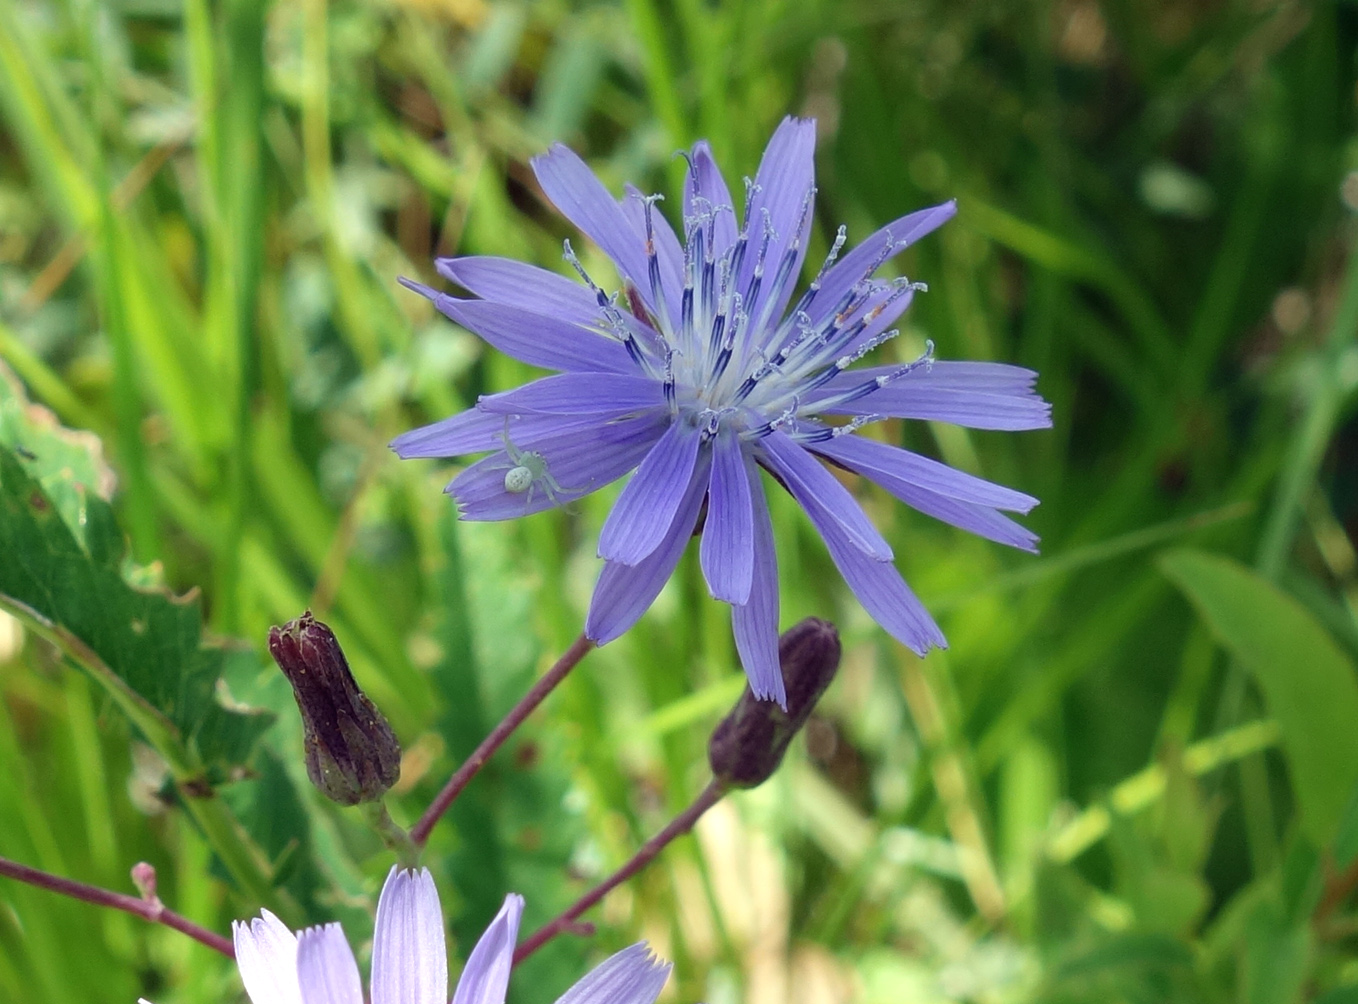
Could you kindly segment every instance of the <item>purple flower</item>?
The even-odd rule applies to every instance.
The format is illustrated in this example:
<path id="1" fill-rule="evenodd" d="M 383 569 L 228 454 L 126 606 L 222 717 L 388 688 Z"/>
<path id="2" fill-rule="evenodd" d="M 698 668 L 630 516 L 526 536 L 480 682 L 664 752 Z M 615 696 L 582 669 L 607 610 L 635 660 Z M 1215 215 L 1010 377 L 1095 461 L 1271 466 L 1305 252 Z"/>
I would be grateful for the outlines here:
<path id="1" fill-rule="evenodd" d="M 634 471 L 602 529 L 597 553 L 606 561 L 587 614 L 587 635 L 601 645 L 619 636 L 639 618 L 660 591 L 705 513 L 699 555 L 709 591 L 732 606 L 735 641 L 755 695 L 785 701 L 778 660 L 778 595 L 773 532 L 758 467 L 767 471 L 803 506 L 855 596 L 888 632 L 918 653 L 946 644 L 939 628 L 893 567 L 893 551 L 846 488 L 817 458 L 862 475 L 922 512 L 1001 543 L 1034 551 L 1037 537 L 1000 511 L 1028 512 L 1037 500 L 911 452 L 854 435 L 864 424 L 889 417 L 936 420 L 981 429 L 1021 430 L 1050 426 L 1050 406 L 1033 391 L 1036 373 L 1006 364 L 934 361 L 931 347 L 913 363 L 851 369 L 852 364 L 897 333 L 891 327 L 922 285 L 873 277 L 885 261 L 956 214 L 953 201 L 894 220 L 840 259 L 844 227 L 809 289 L 792 301 L 813 218 L 815 123 L 789 118 L 775 131 L 739 214 L 706 142 L 693 147 L 683 195 L 683 243 L 648 198 L 632 187 L 616 201 L 578 156 L 560 144 L 532 162 L 538 181 L 555 206 L 613 259 L 624 288 L 611 298 L 587 277 L 567 242 L 566 255 L 584 284 L 531 266 L 490 256 L 440 259 L 438 272 L 476 297 L 459 299 L 403 278 L 449 317 L 516 359 L 559 372 L 511 391 L 482 397 L 473 409 L 398 437 L 391 446 L 402 457 L 442 457 L 493 450 L 448 485 L 465 520 L 509 519 L 565 504 Z"/>
<path id="2" fill-rule="evenodd" d="M 295 935 L 267 909 L 254 921 L 232 925 L 238 969 L 251 1004 L 365 1004 L 357 963 L 338 923 L 309 928 Z M 391 869 L 379 899 L 373 945 L 370 1004 L 449 1004 L 445 935 L 439 899 L 429 872 Z M 558 1004 L 653 1004 L 672 968 L 655 960 L 643 942 L 612 955 L 578 982 L 559 999 Z M 511 894 L 468 958 L 452 997 L 452 1004 L 504 1004 L 523 903 L 521 896 Z"/>

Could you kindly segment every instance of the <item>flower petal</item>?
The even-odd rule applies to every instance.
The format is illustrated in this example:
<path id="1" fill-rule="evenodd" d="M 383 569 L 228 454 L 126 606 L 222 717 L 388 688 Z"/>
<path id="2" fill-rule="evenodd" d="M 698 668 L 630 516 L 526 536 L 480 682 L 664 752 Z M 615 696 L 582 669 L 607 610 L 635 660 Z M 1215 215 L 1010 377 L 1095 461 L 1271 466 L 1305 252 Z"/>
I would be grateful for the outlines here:
<path id="1" fill-rule="evenodd" d="M 456 477 L 446 489 L 457 501 L 462 519 L 480 521 L 513 519 L 565 504 L 590 493 L 631 471 L 643 460 L 670 422 L 668 411 L 660 410 L 637 417 L 601 422 L 596 417 L 532 416 L 511 421 L 510 440 L 520 457 L 531 452 L 539 454 L 545 466 L 545 477 L 536 480 L 525 492 L 511 493 L 505 487 L 505 474 L 518 465 L 503 449 L 472 465 Z"/>
<path id="2" fill-rule="evenodd" d="M 598 324 L 600 318 L 600 308 L 594 293 L 583 285 L 557 273 L 510 259 L 491 256 L 468 256 L 435 259 L 435 267 L 441 275 L 484 300 L 517 306 L 570 323 L 586 325 Z"/>
<path id="3" fill-rule="evenodd" d="M 434 423 L 408 431 L 393 439 L 388 446 L 402 458 L 453 457 L 468 453 L 480 452 L 495 448 L 504 430 L 504 416 L 488 413 L 478 408 L 472 408 Z"/>
<path id="4" fill-rule="evenodd" d="M 749 244 L 742 264 L 739 289 L 749 292 L 752 284 L 766 225 L 771 226 L 773 235 L 764 258 L 764 278 L 757 296 L 747 298 L 746 309 L 752 318 L 759 318 L 764 305 L 774 295 L 781 301 L 774 310 L 773 317 L 781 312 L 793 288 L 806 252 L 805 235 L 811 224 L 811 214 L 806 208 L 814 183 L 815 121 L 790 117 L 783 120 L 766 147 L 755 180 L 755 185 L 746 214 Z M 788 281 L 778 288 L 774 282 L 785 254 L 796 240 L 799 244 Z"/>
<path id="5" fill-rule="evenodd" d="M 729 603 L 744 604 L 749 600 L 754 568 L 754 517 L 749 477 L 740 440 L 734 432 L 726 430 L 719 433 L 713 443 L 713 457 L 709 491 L 708 513 L 700 546 L 701 565 L 712 597 Z"/>
<path id="6" fill-rule="evenodd" d="M 457 985 L 452 1004 L 504 1004 L 524 902 L 522 895 L 508 894 L 501 909 L 477 943 L 467 960 Z"/>
<path id="7" fill-rule="evenodd" d="M 678 238 L 658 206 L 653 206 L 651 213 L 651 233 L 654 243 L 664 299 L 671 321 L 677 323 L 680 317 L 681 298 L 684 282 L 684 252 Z M 625 188 L 626 194 L 621 202 L 621 206 L 644 249 L 647 241 L 646 195 L 629 183 Z"/>
<path id="8" fill-rule="evenodd" d="M 813 326 L 818 326 L 843 307 L 844 298 L 858 283 L 869 277 L 869 268 L 884 261 L 942 225 L 956 215 L 956 201 L 952 200 L 945 203 L 908 214 L 879 229 L 842 258 L 821 277 L 821 285 L 805 308 Z"/>
<path id="9" fill-rule="evenodd" d="M 673 422 L 642 461 L 636 472 L 623 490 L 602 527 L 598 545 L 598 555 L 609 561 L 635 565 L 658 548 L 668 532 L 690 483 L 701 443 L 699 431 L 684 422 Z"/>
<path id="10" fill-rule="evenodd" d="M 371 982 L 372 1004 L 443 1004 L 447 999 L 447 968 L 446 941 L 439 898 L 430 872 L 425 868 L 416 872 L 393 866 L 379 898 L 374 937 Z"/>
<path id="11" fill-rule="evenodd" d="M 824 519 L 817 520 L 815 514 L 810 513 L 835 563 L 849 587 L 875 621 L 891 635 L 922 657 L 930 647 L 946 648 L 946 640 L 934 620 L 891 563 L 873 560 L 861 551 L 836 522 Z"/>
<path id="12" fill-rule="evenodd" d="M 791 494 L 812 516 L 833 521 L 843 529 L 848 539 L 863 552 L 879 561 L 890 561 L 893 557 L 892 549 L 868 518 L 850 492 L 801 445 L 782 432 L 775 430 L 757 442 L 766 466 L 781 480 Z"/>
<path id="13" fill-rule="evenodd" d="M 482 410 L 500 415 L 532 413 L 564 415 L 608 415 L 653 408 L 665 404 L 664 388 L 662 383 L 644 376 L 614 373 L 570 372 L 544 377 L 512 390 L 482 397 L 477 404 Z"/>
<path id="14" fill-rule="evenodd" d="M 555 370 L 587 370 L 634 373 L 636 368 L 625 347 L 594 329 L 506 304 L 474 299 L 459 299 L 403 277 L 401 284 L 431 300 L 441 313 L 470 330 L 507 355 L 533 365 Z"/>
<path id="15" fill-rule="evenodd" d="M 261 917 L 245 922 L 233 922 L 232 929 L 236 960 L 243 984 L 252 1004 L 302 1004 L 297 972 L 297 937 L 269 910 L 261 910 Z"/>
<path id="16" fill-rule="evenodd" d="M 829 458 L 885 487 L 888 483 L 903 482 L 966 503 L 1026 513 L 1039 503 L 1036 498 L 957 470 L 945 464 L 900 448 L 851 434 L 806 444 L 812 451 Z"/>
<path id="17" fill-rule="evenodd" d="M 1052 427 L 1051 405 L 1040 399 L 978 393 L 974 391 L 925 386 L 890 386 L 843 405 L 825 408 L 823 413 L 852 415 L 871 414 L 902 418 L 938 421 L 976 429 L 1015 431 Z"/>
<path id="18" fill-rule="evenodd" d="M 665 984 L 672 967 L 657 960 L 644 941 L 614 954 L 596 967 L 573 986 L 558 1000 L 557 1004 L 653 1004 Z"/>
<path id="19" fill-rule="evenodd" d="M 601 248 L 614 262 L 623 278 L 631 280 L 647 303 L 652 307 L 644 242 L 639 239 L 620 206 L 581 158 L 559 142 L 553 145 L 547 153 L 532 159 L 531 166 L 546 195 L 561 213 Z"/>
<path id="20" fill-rule="evenodd" d="M 586 635 L 601 646 L 620 636 L 638 620 L 658 595 L 676 566 L 693 532 L 707 487 L 710 456 L 706 453 L 700 453 L 689 484 L 671 523 L 665 540 L 646 558 L 632 566 L 612 561 L 605 564 L 595 588 L 587 618 Z"/>
<path id="21" fill-rule="evenodd" d="M 938 361 L 897 376 L 900 366 L 882 366 L 848 370 L 833 376 L 802 404 L 805 410 L 834 414 L 872 414 L 943 421 L 980 429 L 1020 430 L 1051 427 L 1051 406 L 1032 389 L 1036 374 L 1031 370 L 999 363 Z M 826 406 L 818 402 L 830 402 L 860 390 L 851 400 Z M 880 378 L 893 377 L 885 386 L 873 386 Z"/>
<path id="22" fill-rule="evenodd" d="M 361 980 L 356 961 L 339 924 L 333 923 L 303 930 L 298 937 L 297 973 L 301 988 L 303 1004 L 364 1004 Z"/>
<path id="23" fill-rule="evenodd" d="M 684 216 L 686 220 L 704 220 L 710 216 L 712 220 L 712 240 L 711 251 L 714 259 L 720 259 L 735 242 L 737 235 L 737 217 L 730 191 L 712 155 L 709 144 L 704 140 L 695 144 L 688 158 L 689 167 L 684 190 Z"/>
<path id="24" fill-rule="evenodd" d="M 777 561 L 771 519 L 757 469 L 751 460 L 745 458 L 748 485 L 751 491 L 754 566 L 750 594 L 746 603 L 732 606 L 732 625 L 738 652 L 752 691 L 757 698 L 774 700 L 786 709 L 786 696 L 779 657 L 778 642 L 779 592 Z"/>

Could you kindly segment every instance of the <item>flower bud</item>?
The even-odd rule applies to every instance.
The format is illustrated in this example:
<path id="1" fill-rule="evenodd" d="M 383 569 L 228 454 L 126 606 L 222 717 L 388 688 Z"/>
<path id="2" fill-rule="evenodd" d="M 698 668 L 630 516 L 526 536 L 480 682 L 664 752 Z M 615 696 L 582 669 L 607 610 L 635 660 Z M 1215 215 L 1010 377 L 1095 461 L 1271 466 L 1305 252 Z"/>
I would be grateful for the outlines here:
<path id="1" fill-rule="evenodd" d="M 400 770 L 400 746 L 388 722 L 358 687 L 334 633 L 309 612 L 281 627 L 271 627 L 268 642 L 270 652 L 291 685 L 303 720 L 307 773 L 313 784 L 330 799 L 345 806 L 378 800 L 396 781 Z"/>
<path id="2" fill-rule="evenodd" d="M 779 640 L 779 656 L 787 701 L 786 711 L 773 700 L 756 700 L 748 684 L 735 707 L 715 729 L 709 741 L 709 763 L 716 779 L 728 787 L 753 788 L 767 780 L 779 766 L 792 739 L 805 723 L 817 702 L 832 681 L 839 664 L 841 649 L 837 630 L 829 621 L 808 617 L 784 633 Z"/>

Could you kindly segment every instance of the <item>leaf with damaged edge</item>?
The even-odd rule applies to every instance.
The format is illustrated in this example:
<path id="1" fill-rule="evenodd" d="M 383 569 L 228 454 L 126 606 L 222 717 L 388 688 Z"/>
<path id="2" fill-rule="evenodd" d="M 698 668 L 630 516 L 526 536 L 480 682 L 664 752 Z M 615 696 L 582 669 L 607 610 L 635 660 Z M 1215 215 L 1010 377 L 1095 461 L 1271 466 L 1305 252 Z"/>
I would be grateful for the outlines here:
<path id="1" fill-rule="evenodd" d="M 207 770 L 208 781 L 223 779 L 231 766 L 242 763 L 273 716 L 223 704 L 217 692 L 226 652 L 204 640 L 197 596 L 175 597 L 164 591 L 134 587 L 123 575 L 125 543 L 107 499 L 113 481 L 99 454 L 97 438 L 61 428 L 45 410 L 27 402 L 12 375 L 0 367 L 0 555 L 0 606 L 15 614 L 95 678 L 182 776 Z"/>

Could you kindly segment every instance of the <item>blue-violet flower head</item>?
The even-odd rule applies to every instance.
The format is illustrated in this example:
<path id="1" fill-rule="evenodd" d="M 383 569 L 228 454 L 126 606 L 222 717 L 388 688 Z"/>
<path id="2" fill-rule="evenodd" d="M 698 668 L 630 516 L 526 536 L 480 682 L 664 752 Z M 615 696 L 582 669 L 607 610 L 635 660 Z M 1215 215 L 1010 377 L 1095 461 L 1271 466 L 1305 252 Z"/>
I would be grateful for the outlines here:
<path id="1" fill-rule="evenodd" d="M 844 227 L 810 286 L 793 302 L 813 217 L 815 123 L 788 118 L 769 142 L 740 214 L 704 141 L 689 152 L 681 241 L 650 198 L 632 187 L 617 201 L 576 154 L 559 144 L 532 162 L 538 180 L 551 202 L 614 261 L 624 288 L 610 297 L 591 280 L 566 242 L 566 256 L 583 282 L 499 257 L 467 257 L 437 260 L 438 272 L 476 298 L 456 298 L 406 279 L 403 284 L 429 298 L 442 313 L 512 357 L 557 372 L 514 390 L 482 397 L 473 409 L 398 437 L 391 446 L 402 457 L 441 457 L 495 450 L 459 474 L 448 486 L 465 520 L 506 520 L 568 503 L 634 471 L 602 528 L 597 553 L 606 561 L 591 602 L 585 632 L 600 645 L 620 636 L 646 611 L 672 572 L 705 510 L 699 559 L 710 593 L 732 606 L 735 641 L 755 695 L 784 702 L 778 658 L 778 591 L 774 538 L 759 467 L 770 473 L 806 511 L 855 596 L 888 632 L 918 653 L 946 643 L 937 625 L 894 568 L 892 550 L 848 490 L 819 460 L 862 475 L 915 509 L 995 541 L 1034 551 L 1037 537 L 1000 511 L 1026 513 L 1038 500 L 855 432 L 886 417 L 934 420 L 980 429 L 1022 430 L 1050 426 L 1050 406 L 1034 392 L 1035 372 L 998 363 L 935 361 L 931 348 L 911 363 L 850 368 L 897 332 L 891 327 L 922 285 L 874 275 L 888 259 L 956 214 L 953 201 L 898 218 L 843 256 Z"/>
<path id="2" fill-rule="evenodd" d="M 294 933 L 267 909 L 256 920 L 232 924 L 237 967 L 251 1004 L 365 1004 L 358 965 L 339 924 L 333 923 Z M 429 870 L 409 871 L 392 868 L 379 898 L 373 944 L 369 999 L 372 1004 L 449 1004 L 446 944 L 439 898 Z M 658 962 L 642 942 L 612 955 L 580 980 L 559 999 L 557 1004 L 654 1004 L 672 967 Z M 523 905 L 522 897 L 511 894 L 467 959 L 452 998 L 452 1004 L 504 1004 Z"/>

